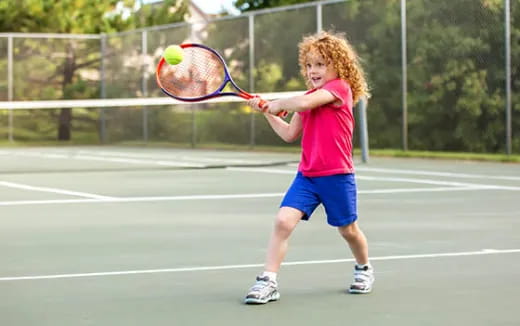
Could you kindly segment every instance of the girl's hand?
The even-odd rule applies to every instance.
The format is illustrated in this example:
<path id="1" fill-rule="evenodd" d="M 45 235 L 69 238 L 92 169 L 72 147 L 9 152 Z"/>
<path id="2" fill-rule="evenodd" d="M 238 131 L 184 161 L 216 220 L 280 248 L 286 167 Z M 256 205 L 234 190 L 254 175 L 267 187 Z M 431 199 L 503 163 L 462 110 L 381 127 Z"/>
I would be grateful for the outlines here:
<path id="1" fill-rule="evenodd" d="M 276 116 L 284 117 L 288 114 L 287 113 L 282 107 L 280 101 L 274 100 L 276 101 L 267 101 L 262 99 L 258 97 L 254 97 L 247 101 L 248 105 L 258 112 L 261 112 L 265 114 L 268 114 Z M 282 112 L 285 114 L 278 114 Z"/>
<path id="2" fill-rule="evenodd" d="M 265 108 L 265 112 L 267 112 L 271 114 L 276 116 L 277 115 L 281 112 L 285 110 L 284 109 L 280 104 L 281 104 L 280 101 L 275 100 L 273 101 L 267 102 L 267 105 L 263 108 Z"/>
<path id="3" fill-rule="evenodd" d="M 254 97 L 247 101 L 247 104 L 255 110 L 261 112 L 266 112 L 269 102 L 268 102 L 264 100 L 260 99 L 260 97 Z M 261 108 L 260 104 L 264 104 L 263 105 Z"/>

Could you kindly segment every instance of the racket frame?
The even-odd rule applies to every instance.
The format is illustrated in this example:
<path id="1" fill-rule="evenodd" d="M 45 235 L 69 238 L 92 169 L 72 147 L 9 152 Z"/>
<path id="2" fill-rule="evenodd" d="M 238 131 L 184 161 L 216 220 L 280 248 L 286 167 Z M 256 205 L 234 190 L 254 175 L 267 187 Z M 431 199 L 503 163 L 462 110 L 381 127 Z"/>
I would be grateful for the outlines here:
<path id="1" fill-rule="evenodd" d="M 196 43 L 184 43 L 179 46 L 183 49 L 191 47 L 198 47 L 210 52 L 215 55 L 223 66 L 224 74 L 224 80 L 217 90 L 212 93 L 199 97 L 186 98 L 177 96 L 170 93 L 163 87 L 159 77 L 161 69 L 164 65 L 168 65 L 164 57 L 161 58 L 156 69 L 156 82 L 162 92 L 171 97 L 178 100 L 188 102 L 198 102 L 222 96 L 236 96 L 248 100 L 255 97 L 255 96 L 243 90 L 235 83 L 230 74 L 228 66 L 223 58 L 216 50 L 204 45 Z M 229 82 L 238 92 L 221 92 L 226 87 Z M 277 115 L 283 117 L 287 116 L 287 111 L 282 111 Z M 259 106 L 263 107 L 262 102 L 266 103 L 262 99 Z"/>
<path id="2" fill-rule="evenodd" d="M 213 49 L 204 45 L 195 43 L 184 43 L 179 46 L 182 48 L 197 47 L 202 48 L 212 53 L 217 57 L 224 68 L 224 79 L 222 83 L 217 90 L 210 94 L 205 95 L 200 97 L 196 97 L 190 98 L 179 97 L 168 92 L 162 85 L 159 79 L 159 73 L 163 66 L 164 65 L 168 65 L 163 56 L 157 66 L 156 73 L 157 83 L 163 92 L 167 95 L 180 101 L 193 102 L 201 101 L 209 99 L 220 96 L 236 96 L 241 97 L 247 100 L 253 98 L 253 95 L 241 89 L 234 81 L 230 75 L 228 67 L 221 55 Z M 226 87 L 229 82 L 238 92 L 221 92 Z"/>

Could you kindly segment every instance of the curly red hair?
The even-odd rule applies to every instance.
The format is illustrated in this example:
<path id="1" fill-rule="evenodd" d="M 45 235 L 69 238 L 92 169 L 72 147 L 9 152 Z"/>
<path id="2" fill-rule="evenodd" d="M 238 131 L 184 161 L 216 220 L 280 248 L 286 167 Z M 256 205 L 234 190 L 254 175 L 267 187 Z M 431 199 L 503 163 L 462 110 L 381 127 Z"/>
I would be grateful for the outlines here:
<path id="1" fill-rule="evenodd" d="M 308 88 L 312 87 L 310 82 L 307 78 L 307 69 L 306 65 L 309 53 L 316 51 L 323 57 L 328 64 L 332 64 L 340 79 L 344 80 L 349 83 L 352 91 L 353 100 L 354 104 L 358 102 L 361 97 L 370 97 L 367 83 L 365 79 L 365 75 L 360 63 L 357 53 L 349 43 L 344 35 L 330 32 L 321 32 L 310 36 L 304 37 L 298 46 L 299 50 L 299 61 L 300 71 L 306 82 Z"/>

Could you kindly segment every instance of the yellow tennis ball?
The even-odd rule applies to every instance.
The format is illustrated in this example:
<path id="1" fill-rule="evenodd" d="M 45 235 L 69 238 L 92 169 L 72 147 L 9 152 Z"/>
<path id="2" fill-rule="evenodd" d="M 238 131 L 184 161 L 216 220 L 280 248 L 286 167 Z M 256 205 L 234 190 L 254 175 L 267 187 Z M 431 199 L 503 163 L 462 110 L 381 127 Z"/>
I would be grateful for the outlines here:
<path id="1" fill-rule="evenodd" d="M 176 65 L 183 61 L 183 51 L 181 47 L 177 45 L 169 45 L 165 50 L 163 54 L 163 58 L 164 57 L 166 62 L 171 65 Z"/>

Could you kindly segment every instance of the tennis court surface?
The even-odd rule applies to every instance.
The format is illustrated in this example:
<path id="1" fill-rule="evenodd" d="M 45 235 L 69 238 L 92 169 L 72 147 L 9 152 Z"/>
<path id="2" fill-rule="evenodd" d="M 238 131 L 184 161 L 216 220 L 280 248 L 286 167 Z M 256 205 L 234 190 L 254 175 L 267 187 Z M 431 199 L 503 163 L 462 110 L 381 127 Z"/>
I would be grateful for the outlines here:
<path id="1" fill-rule="evenodd" d="M 351 280 L 353 263 L 350 251 L 335 229 L 327 226 L 323 209 L 317 210 L 310 221 L 300 223 L 291 239 L 289 251 L 279 277 L 281 301 L 259 306 L 244 305 L 242 301 L 256 274 L 261 271 L 267 242 L 278 205 L 295 172 L 299 154 L 143 148 L 102 146 L 97 147 L 0 148 L 0 325 L 48 325 L 415 325 L 519 325 L 520 261 L 520 165 L 492 163 L 380 158 L 372 158 L 368 164 L 357 163 L 360 224 L 369 239 L 370 253 L 376 272 L 375 290 L 369 295 L 349 295 L 346 289 Z"/>

